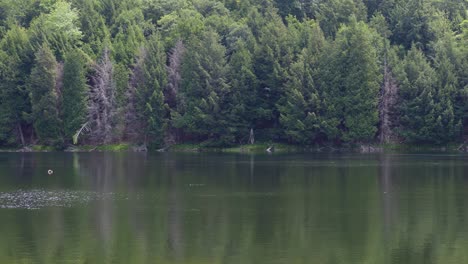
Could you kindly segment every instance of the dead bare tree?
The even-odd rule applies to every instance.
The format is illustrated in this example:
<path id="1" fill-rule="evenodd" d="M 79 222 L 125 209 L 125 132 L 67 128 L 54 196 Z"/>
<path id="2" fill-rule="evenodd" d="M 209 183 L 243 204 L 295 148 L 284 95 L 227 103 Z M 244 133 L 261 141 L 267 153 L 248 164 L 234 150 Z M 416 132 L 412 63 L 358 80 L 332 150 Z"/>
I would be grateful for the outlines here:
<path id="1" fill-rule="evenodd" d="M 178 40 L 168 56 L 169 60 L 169 65 L 166 67 L 168 75 L 168 81 L 167 85 L 164 90 L 164 99 L 165 103 L 170 107 L 170 111 L 176 110 L 178 105 L 177 101 L 178 101 L 177 95 L 181 81 L 181 67 L 184 54 L 186 50 L 183 42 L 180 40 Z M 177 142 L 177 139 L 179 132 L 178 130 L 170 126 L 168 126 L 164 140 L 167 146 L 171 145 Z"/>
<path id="2" fill-rule="evenodd" d="M 398 86 L 395 79 L 392 74 L 390 68 L 387 63 L 385 58 L 384 67 L 384 81 L 381 89 L 379 107 L 379 116 L 380 120 L 379 135 L 379 139 L 381 143 L 389 143 L 395 141 L 396 137 L 394 130 L 396 126 L 396 121 L 393 113 L 394 113 L 398 95 Z"/>
<path id="3" fill-rule="evenodd" d="M 171 51 L 169 55 L 169 65 L 167 66 L 168 78 L 168 84 L 164 92 L 165 103 L 167 103 L 171 109 L 175 109 L 177 105 L 177 92 L 178 92 L 181 79 L 181 67 L 183 56 L 185 51 L 185 47 L 182 41 L 180 39 Z"/>
<path id="4" fill-rule="evenodd" d="M 106 48 L 100 62 L 94 67 L 95 73 L 92 78 L 93 84 L 90 89 L 90 93 L 89 97 L 90 99 L 88 117 L 88 123 L 90 127 L 91 140 L 96 143 L 103 143 L 105 144 L 110 143 L 113 139 L 113 128 L 116 111 L 115 86 L 113 79 L 113 65 L 110 59 L 110 51 Z"/>

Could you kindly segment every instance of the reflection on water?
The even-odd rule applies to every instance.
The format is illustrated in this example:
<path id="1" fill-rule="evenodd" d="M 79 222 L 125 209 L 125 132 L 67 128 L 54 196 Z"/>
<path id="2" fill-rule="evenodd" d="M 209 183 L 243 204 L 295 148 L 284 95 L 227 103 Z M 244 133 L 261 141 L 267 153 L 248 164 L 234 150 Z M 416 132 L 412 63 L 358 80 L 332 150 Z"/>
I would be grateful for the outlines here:
<path id="1" fill-rule="evenodd" d="M 224 155 L 202 154 L 59 153 L 13 154 L 0 154 L 0 263 L 261 263 L 468 263 L 468 210 L 468 157 L 461 155 L 403 155 L 391 154 L 369 155 Z M 54 169 L 54 175 L 47 175 L 47 169 Z"/>

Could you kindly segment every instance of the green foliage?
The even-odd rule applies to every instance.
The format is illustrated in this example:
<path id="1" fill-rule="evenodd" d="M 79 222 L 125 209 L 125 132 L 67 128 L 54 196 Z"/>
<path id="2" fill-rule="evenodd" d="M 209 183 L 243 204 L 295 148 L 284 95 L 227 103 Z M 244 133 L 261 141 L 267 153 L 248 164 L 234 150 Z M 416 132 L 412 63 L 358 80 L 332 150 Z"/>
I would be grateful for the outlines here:
<path id="1" fill-rule="evenodd" d="M 144 138 L 144 143 L 149 142 L 156 145 L 161 145 L 164 138 L 164 133 L 167 125 L 165 105 L 164 106 L 163 90 L 167 83 L 167 75 L 165 67 L 166 56 L 161 42 L 159 36 L 155 35 L 150 38 L 146 43 L 145 47 L 141 51 L 140 58 L 138 63 L 137 70 L 134 74 L 134 78 L 136 83 L 135 88 L 135 92 L 136 100 L 135 104 L 137 119 L 142 125 L 142 131 L 140 131 Z"/>
<path id="2" fill-rule="evenodd" d="M 144 19 L 142 11 L 136 3 L 131 9 L 123 9 L 116 17 L 113 23 L 114 31 L 116 32 L 113 44 L 113 56 L 117 63 L 122 63 L 125 65 L 131 65 L 141 44 L 144 40 L 143 29 L 143 23 Z"/>
<path id="3" fill-rule="evenodd" d="M 292 0 L 71 0 L 2 0 L 0 4 L 0 145 L 34 144 L 38 139 L 41 144 L 61 144 L 63 135 L 68 142 L 85 123 L 80 143 L 91 144 L 126 141 L 158 145 L 191 141 L 216 146 L 247 142 L 251 129 L 258 141 L 281 141 L 297 144 L 373 142 L 379 124 L 390 124 L 403 142 L 437 144 L 461 140 L 468 132 L 468 2 L 463 0 Z M 398 109 L 383 109 L 389 94 L 393 94 Z M 386 94 L 385 89 L 391 86 L 394 92 Z M 377 115 L 386 111 L 392 114 Z"/>
<path id="4" fill-rule="evenodd" d="M 292 15 L 298 18 L 302 18 L 305 16 L 304 11 L 303 5 L 305 5 L 304 1 L 294 0 L 275 0 L 278 11 L 281 16 L 285 17 L 288 15 Z"/>
<path id="5" fill-rule="evenodd" d="M 96 151 L 115 151 L 113 152 L 127 151 L 131 149 L 131 145 L 127 143 L 121 143 L 119 144 L 114 144 L 102 145 L 95 148 Z"/>
<path id="6" fill-rule="evenodd" d="M 321 113 L 321 103 L 315 82 L 315 74 L 314 70 L 317 66 L 318 60 L 325 41 L 323 34 L 319 27 L 313 23 L 305 22 L 300 33 L 305 47 L 299 55 L 297 61 L 291 65 L 290 70 L 289 79 L 284 88 L 286 91 L 278 104 L 280 112 L 280 121 L 288 140 L 294 143 L 311 144 L 319 140 L 322 132 L 320 117 Z"/>
<path id="7" fill-rule="evenodd" d="M 23 116 L 23 112 L 30 112 L 30 106 L 28 98 L 27 84 L 28 76 L 31 60 L 31 50 L 27 33 L 25 29 L 14 25 L 6 34 L 0 43 L 0 135 L 0 142 L 6 145 L 14 145 L 26 142 L 21 142 L 21 138 L 22 128 L 26 125 Z"/>
<path id="8" fill-rule="evenodd" d="M 426 143 L 433 142 L 438 144 L 446 142 L 458 135 L 461 125 L 456 122 L 448 92 L 449 87 L 438 87 L 436 71 L 431 67 L 428 61 L 424 58 L 424 54 L 414 46 L 409 52 L 402 64 L 402 72 L 398 77 L 400 84 L 400 102 L 399 104 L 402 128 L 401 133 L 408 142 L 413 143 Z"/>
<path id="9" fill-rule="evenodd" d="M 31 72 L 29 88 L 32 108 L 32 114 L 31 116 L 36 134 L 40 142 L 47 145 L 58 145 L 62 143 L 61 126 L 61 120 L 59 119 L 58 102 L 58 93 L 56 85 L 57 77 L 57 63 L 53 54 L 49 47 L 44 45 L 35 53 L 35 64 Z"/>
<path id="10" fill-rule="evenodd" d="M 222 114 L 222 101 L 229 89 L 226 79 L 227 71 L 225 53 L 225 49 L 219 42 L 219 35 L 215 32 L 211 31 L 207 31 L 198 39 L 193 39 L 189 44 L 182 65 L 182 85 L 179 98 L 178 111 L 173 114 L 173 125 L 178 128 L 182 128 L 198 140 L 218 139 L 225 134 L 225 118 Z"/>
<path id="11" fill-rule="evenodd" d="M 87 89 L 85 73 L 86 73 L 84 60 L 82 52 L 78 50 L 74 50 L 66 53 L 63 74 L 62 106 L 63 133 L 65 140 L 70 141 L 77 131 L 82 127 L 86 120 L 87 110 L 86 102 L 87 98 Z"/>
<path id="12" fill-rule="evenodd" d="M 227 120 L 228 131 L 229 135 L 233 135 L 239 141 L 246 141 L 248 137 L 250 129 L 253 128 L 255 117 L 254 113 L 256 106 L 256 90 L 257 80 L 253 70 L 253 62 L 252 55 L 246 46 L 245 42 L 241 39 L 236 42 L 234 51 L 230 58 L 229 65 L 228 78 L 230 82 L 231 89 L 227 95 L 225 104 L 227 105 L 225 116 Z"/>
<path id="13" fill-rule="evenodd" d="M 35 48 L 41 47 L 43 43 L 47 43 L 59 58 L 63 58 L 67 51 L 79 46 L 81 44 L 82 32 L 77 26 L 78 18 L 78 14 L 76 10 L 72 9 L 70 3 L 63 1 L 57 1 L 52 7 L 50 13 L 42 14 L 33 21 L 31 25 L 32 35 L 31 41 Z"/>
<path id="14" fill-rule="evenodd" d="M 39 152 L 50 152 L 55 150 L 57 149 L 52 146 L 40 145 L 34 145 L 31 147 L 32 151 Z"/>
<path id="15" fill-rule="evenodd" d="M 114 134 L 116 138 L 120 139 L 124 137 L 125 131 L 126 121 L 126 112 L 129 104 L 128 91 L 131 71 L 125 64 L 119 63 L 114 65 L 113 72 L 113 80 L 115 91 L 115 105 L 116 109 L 115 122 Z"/>
<path id="16" fill-rule="evenodd" d="M 283 86 L 287 78 L 287 69 L 291 62 L 293 56 L 291 48 L 288 44 L 288 31 L 281 19 L 272 8 L 268 8 L 265 12 L 265 17 L 257 21 L 251 22 L 257 24 L 257 44 L 254 55 L 254 71 L 258 81 L 257 90 L 257 106 L 255 112 L 255 128 L 265 130 L 263 137 L 273 139 L 279 139 L 279 133 L 278 129 L 279 123 L 279 112 L 276 106 L 283 93 Z"/>
<path id="17" fill-rule="evenodd" d="M 162 17 L 157 23 L 160 27 L 160 30 L 165 43 L 171 47 L 179 40 L 183 40 L 189 43 L 192 37 L 199 36 L 205 30 L 205 26 L 203 20 L 203 16 L 198 12 L 192 9 L 187 9 L 183 8 L 172 12 Z"/>
<path id="18" fill-rule="evenodd" d="M 359 21 L 366 20 L 367 17 L 366 8 L 361 0 L 320 0 L 315 4 L 316 16 L 326 36 L 335 36 L 339 29 L 342 24 L 346 24 L 349 22 L 349 18 L 353 16 Z"/>
<path id="19" fill-rule="evenodd" d="M 426 50 L 428 43 L 433 39 L 433 35 L 431 34 L 429 25 L 431 18 L 435 12 L 435 9 L 430 5 L 429 1 L 413 0 L 396 0 L 393 8 L 389 12 L 389 22 L 392 33 L 391 39 L 394 43 L 403 45 L 405 48 L 409 49 L 413 44 L 421 49 Z"/>
<path id="20" fill-rule="evenodd" d="M 93 0 L 82 0 L 74 2 L 76 7 L 79 11 L 79 15 L 80 27 L 83 34 L 82 40 L 84 45 L 83 50 L 87 51 L 90 56 L 96 59 L 105 47 L 104 43 L 110 39 L 110 33 L 108 28 L 105 23 L 105 19 L 101 13 L 102 9 L 102 2 Z"/>
<path id="21" fill-rule="evenodd" d="M 377 51 L 374 38 L 378 38 L 377 33 L 368 27 L 365 23 L 354 20 L 349 26 L 342 27 L 338 33 L 335 41 L 328 47 L 321 60 L 320 86 L 324 103 L 326 123 L 324 127 L 328 138 L 332 140 L 357 141 L 369 141 L 373 139 L 377 130 L 378 114 L 377 108 L 381 76 L 378 61 Z"/>

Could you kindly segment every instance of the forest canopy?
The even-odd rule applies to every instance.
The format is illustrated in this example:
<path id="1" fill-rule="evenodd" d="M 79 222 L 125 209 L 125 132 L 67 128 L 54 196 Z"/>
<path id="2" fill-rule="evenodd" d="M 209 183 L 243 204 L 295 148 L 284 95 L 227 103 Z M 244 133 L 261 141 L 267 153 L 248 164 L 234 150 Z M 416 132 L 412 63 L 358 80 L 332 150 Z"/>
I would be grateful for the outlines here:
<path id="1" fill-rule="evenodd" d="M 62 147 L 72 144 L 103 144 L 126 142 L 161 147 L 176 143 L 197 142 L 212 146 L 225 146 L 248 143 L 254 134 L 257 141 L 309 145 L 378 142 L 382 143 L 443 144 L 462 141 L 468 133 L 468 1 L 462 0 L 116 0 L 0 0 L 0 145 L 5 147 L 38 144 Z"/>

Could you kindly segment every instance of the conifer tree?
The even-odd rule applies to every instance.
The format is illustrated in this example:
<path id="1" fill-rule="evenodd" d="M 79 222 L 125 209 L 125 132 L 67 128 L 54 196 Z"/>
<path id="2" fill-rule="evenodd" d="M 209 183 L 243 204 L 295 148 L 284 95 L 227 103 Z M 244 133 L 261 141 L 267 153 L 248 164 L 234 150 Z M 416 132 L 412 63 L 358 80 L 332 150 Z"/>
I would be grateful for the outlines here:
<path id="1" fill-rule="evenodd" d="M 0 1 L 0 145 L 57 144 L 73 135 L 79 123 L 86 124 L 87 143 L 100 144 L 124 141 L 153 144 L 192 141 L 223 145 L 244 142 L 254 133 L 257 141 L 286 141 L 299 144 L 362 142 L 378 139 L 382 142 L 400 141 L 439 144 L 463 139 L 468 132 L 468 3 L 464 0 L 272 0 L 44 0 Z M 81 72 L 84 62 L 71 59 L 78 50 L 90 68 Z M 53 59 L 47 58 L 44 46 L 49 47 L 58 62 L 53 70 Z M 81 114 L 88 105 L 86 120 Z M 81 92 L 89 89 L 87 97 Z"/>
<path id="2" fill-rule="evenodd" d="M 434 14 L 435 9 L 431 5 L 430 1 L 412 0 L 396 0 L 392 6 L 388 16 L 389 24 L 393 34 L 391 37 L 392 42 L 403 45 L 406 49 L 410 49 L 412 45 L 416 45 L 419 48 L 426 51 L 427 44 L 434 38 L 429 29 L 429 23 L 431 18 Z"/>
<path id="3" fill-rule="evenodd" d="M 31 53 L 28 36 L 25 29 L 14 25 L 6 34 L 4 38 L 0 41 L 0 132 L 0 142 L 6 145 L 26 144 L 25 134 L 25 130 L 30 127 L 29 123 L 23 117 L 23 112 L 30 113 L 30 102 L 27 87 L 27 81 L 29 78 L 30 67 L 32 59 L 30 55 Z"/>
<path id="4" fill-rule="evenodd" d="M 349 26 L 344 26 L 340 29 L 334 42 L 325 52 L 320 64 L 320 87 L 323 99 L 326 104 L 326 118 L 329 123 L 326 129 L 330 140 L 339 139 L 346 141 L 368 141 L 373 139 L 377 131 L 378 113 L 377 108 L 381 76 L 374 39 L 377 34 L 363 22 L 358 22 L 352 18 Z"/>
<path id="5" fill-rule="evenodd" d="M 314 5 L 314 16 L 320 24 L 321 27 L 324 33 L 327 37 L 334 37 L 340 28 L 341 25 L 350 23 L 350 17 L 355 17 L 359 21 L 365 21 L 367 17 L 366 6 L 364 5 L 362 0 L 319 0 L 311 4 Z"/>
<path id="6" fill-rule="evenodd" d="M 166 57 L 160 37 L 156 35 L 150 38 L 146 43 L 145 47 L 141 49 L 139 59 L 133 76 L 134 88 L 134 101 L 137 121 L 141 124 L 141 129 L 140 133 L 142 134 L 144 143 L 151 143 L 160 146 L 163 142 L 165 130 L 167 126 L 166 113 L 166 108 L 164 104 L 163 90 L 167 83 L 167 74 L 165 66 Z"/>
<path id="7" fill-rule="evenodd" d="M 280 111 L 280 121 L 284 132 L 289 142 L 311 144 L 315 142 L 319 139 L 321 132 L 321 103 L 315 82 L 316 69 L 319 57 L 325 43 L 323 34 L 318 25 L 309 21 L 304 21 L 300 33 L 302 43 L 304 43 L 304 47 L 302 51 L 298 56 L 297 61 L 292 64 L 289 70 L 289 79 L 284 88 L 285 93 L 278 103 L 278 107 Z"/>
<path id="8" fill-rule="evenodd" d="M 290 78 L 285 87 L 286 92 L 278 104 L 280 112 L 280 121 L 289 142 L 310 144 L 314 142 L 320 131 L 319 121 L 317 116 L 320 105 L 319 98 L 316 90 L 315 90 L 311 67 L 307 60 L 307 49 L 299 56 L 298 61 L 291 66 L 291 73 Z"/>
<path id="9" fill-rule="evenodd" d="M 182 86 L 179 94 L 178 111 L 173 114 L 173 123 L 175 127 L 184 129 L 185 133 L 190 133 L 194 139 L 203 140 L 214 140 L 219 139 L 221 135 L 225 133 L 226 124 L 223 116 L 221 116 L 223 106 L 221 103 L 229 87 L 226 80 L 227 66 L 226 67 L 225 49 L 219 42 L 219 36 L 216 32 L 210 31 L 206 31 L 200 39 L 193 39 L 189 44 L 182 65 Z"/>
<path id="10" fill-rule="evenodd" d="M 32 21 L 31 29 L 32 29 L 31 43 L 38 50 L 43 43 L 47 43 L 51 48 L 54 53 L 59 59 L 63 59 L 65 52 L 79 46 L 81 43 L 82 33 L 78 26 L 78 14 L 75 9 L 71 8 L 71 4 L 65 1 L 56 1 L 51 7 L 50 13 L 42 14 Z"/>
<path id="11" fill-rule="evenodd" d="M 402 70 L 397 77 L 399 81 L 400 88 L 399 93 L 399 99 L 400 133 L 407 142 L 416 143 L 426 143 L 431 141 L 435 131 L 441 124 L 436 112 L 436 103 L 434 99 L 436 92 L 436 73 L 424 56 L 421 50 L 413 46 L 402 63 Z"/>
<path id="12" fill-rule="evenodd" d="M 436 111 L 439 127 L 434 140 L 444 143 L 459 139 L 461 134 L 462 122 L 462 111 L 463 107 L 457 101 L 457 96 L 461 90 L 460 79 L 461 59 L 462 57 L 459 48 L 455 45 L 454 36 L 450 23 L 441 13 L 431 24 L 431 28 L 434 34 L 436 40 L 429 44 L 434 55 L 432 59 L 437 76 L 437 84 L 435 98 L 437 104 Z"/>
<path id="13" fill-rule="evenodd" d="M 460 51 L 461 56 L 460 57 L 461 60 L 460 65 L 460 87 L 458 92 L 456 96 L 455 105 L 456 112 L 462 121 L 464 135 L 468 134 L 468 20 L 465 20 L 461 25 L 462 30 L 461 34 L 457 36 L 457 47 Z"/>
<path id="14" fill-rule="evenodd" d="M 85 73 L 86 73 L 84 58 L 80 50 L 73 50 L 66 54 L 63 72 L 62 111 L 62 116 L 64 132 L 64 137 L 66 141 L 70 141 L 77 132 L 84 124 L 86 120 L 87 110 L 86 99 L 87 101 L 87 89 Z"/>
<path id="15" fill-rule="evenodd" d="M 264 15 L 255 26 L 258 27 L 257 44 L 254 56 L 254 71 L 258 81 L 257 90 L 256 124 L 256 128 L 264 130 L 264 138 L 277 139 L 280 133 L 278 129 L 279 125 L 279 112 L 276 105 L 281 97 L 283 92 L 282 88 L 287 78 L 287 69 L 292 60 L 292 54 L 287 42 L 287 29 L 281 19 L 270 6 Z"/>
<path id="16" fill-rule="evenodd" d="M 99 57 L 98 56 L 104 48 L 106 40 L 110 38 L 110 33 L 108 28 L 105 23 L 105 19 L 101 13 L 103 8 L 101 1 L 89 0 L 82 0 L 74 2 L 74 3 L 79 11 L 79 19 L 81 23 L 81 29 L 83 33 L 83 45 L 82 49 L 90 56 L 93 58 Z"/>
<path id="17" fill-rule="evenodd" d="M 114 135 L 117 141 L 118 140 L 126 139 L 125 138 L 131 130 L 128 124 L 130 113 L 132 113 L 131 109 L 131 96 L 129 92 L 130 70 L 127 66 L 122 63 L 116 63 L 113 68 L 112 77 L 114 85 L 115 91 L 115 120 Z"/>
<path id="18" fill-rule="evenodd" d="M 32 109 L 32 119 L 35 131 L 38 138 L 41 143 L 49 145 L 56 145 L 62 143 L 61 128 L 61 121 L 59 118 L 59 111 L 57 106 L 58 102 L 58 92 L 56 89 L 57 67 L 57 63 L 53 54 L 49 47 L 47 45 L 43 45 L 35 54 L 35 64 L 32 70 L 30 78 L 30 93 Z"/>
<path id="19" fill-rule="evenodd" d="M 254 113 L 256 105 L 256 88 L 257 82 L 256 77 L 253 71 L 253 62 L 252 55 L 249 50 L 248 50 L 244 41 L 240 39 L 235 43 L 235 50 L 230 59 L 228 76 L 231 88 L 226 100 L 226 105 L 228 106 L 226 116 L 228 119 L 228 133 L 232 135 L 237 139 L 245 141 L 250 129 L 253 129 L 255 117 Z"/>

